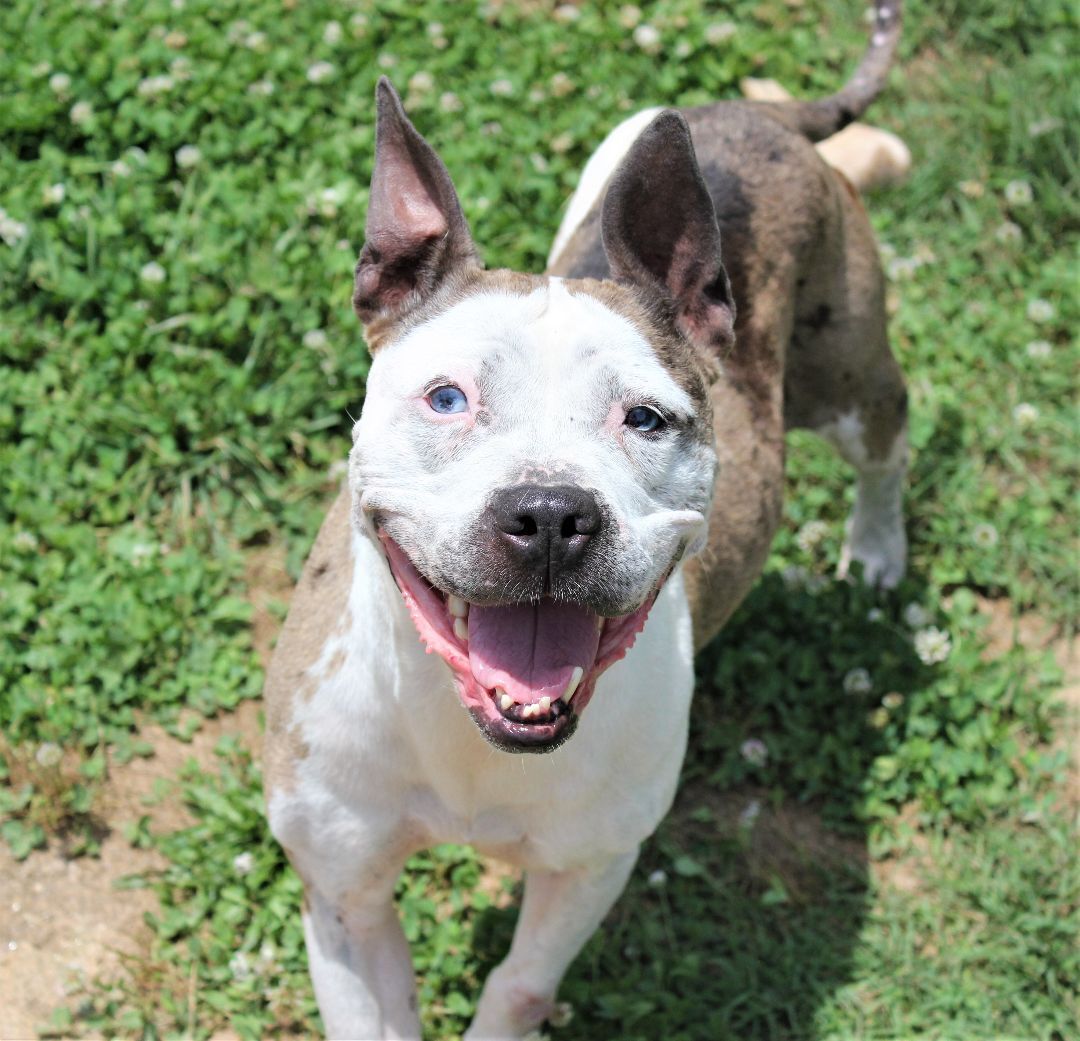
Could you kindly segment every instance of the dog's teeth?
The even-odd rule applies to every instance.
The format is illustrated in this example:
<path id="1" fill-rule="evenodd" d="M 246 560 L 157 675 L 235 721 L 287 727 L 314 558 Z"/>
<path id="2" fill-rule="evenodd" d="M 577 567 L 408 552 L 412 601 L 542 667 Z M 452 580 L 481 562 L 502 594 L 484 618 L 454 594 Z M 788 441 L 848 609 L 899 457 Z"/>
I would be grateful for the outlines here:
<path id="1" fill-rule="evenodd" d="M 456 617 L 454 621 L 453 631 L 457 638 L 464 643 L 468 643 L 468 626 L 464 619 L 460 617 Z"/>
<path id="2" fill-rule="evenodd" d="M 549 712 L 551 705 L 551 700 L 550 696 L 542 696 L 537 703 L 540 714 L 546 714 Z"/>
<path id="3" fill-rule="evenodd" d="M 510 709 L 514 702 L 512 697 L 505 691 L 497 688 L 496 692 L 498 696 L 500 708 L 504 711 L 506 711 Z"/>
<path id="4" fill-rule="evenodd" d="M 561 698 L 569 705 L 576 692 L 584 676 L 584 669 L 579 666 L 574 668 L 571 677 Z"/>
<path id="5" fill-rule="evenodd" d="M 571 678 L 561 698 L 569 705 L 584 676 L 584 669 L 579 666 L 574 668 Z"/>
<path id="6" fill-rule="evenodd" d="M 522 712 L 522 718 L 530 718 L 538 713 L 538 706 L 534 703 L 523 706 Z"/>
<path id="7" fill-rule="evenodd" d="M 447 600 L 447 605 L 450 615 L 456 619 L 463 619 L 467 617 L 468 613 L 468 606 L 467 602 L 453 594 L 449 594 Z"/>
<path id="8" fill-rule="evenodd" d="M 596 627 L 598 632 L 602 632 L 604 627 L 605 621 L 604 617 L 597 616 L 595 620 Z"/>

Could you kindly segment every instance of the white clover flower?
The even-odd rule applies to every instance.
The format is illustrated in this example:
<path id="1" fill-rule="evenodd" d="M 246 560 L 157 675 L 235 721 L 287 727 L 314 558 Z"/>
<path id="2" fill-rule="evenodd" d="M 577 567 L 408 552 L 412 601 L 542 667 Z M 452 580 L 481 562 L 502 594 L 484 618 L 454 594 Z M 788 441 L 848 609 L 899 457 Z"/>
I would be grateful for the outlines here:
<path id="1" fill-rule="evenodd" d="M 1030 341 L 1026 346 L 1025 350 L 1028 357 L 1032 359 L 1041 361 L 1050 358 L 1052 351 L 1052 345 L 1046 340 L 1039 340 Z"/>
<path id="2" fill-rule="evenodd" d="M 795 537 L 796 544 L 804 552 L 809 553 L 819 546 L 828 535 L 829 527 L 827 523 L 821 520 L 814 520 L 807 523 L 800 528 Z"/>
<path id="3" fill-rule="evenodd" d="M 920 604 L 916 602 L 912 602 L 905 607 L 902 613 L 903 620 L 910 628 L 915 629 L 928 625 L 932 619 L 932 615 Z"/>
<path id="4" fill-rule="evenodd" d="M 850 695 L 861 695 L 869 693 L 873 688 L 873 683 L 868 670 L 862 667 L 857 667 L 848 671 L 845 675 L 842 682 L 844 692 Z"/>
<path id="5" fill-rule="evenodd" d="M 905 280 L 912 277 L 921 265 L 916 257 L 896 257 L 889 261 L 886 267 L 886 271 L 889 278 L 894 281 Z"/>
<path id="6" fill-rule="evenodd" d="M 25 552 L 33 551 L 37 548 L 38 542 L 37 538 L 30 532 L 23 530 L 16 533 L 13 539 L 13 544 L 16 549 Z"/>
<path id="7" fill-rule="evenodd" d="M 377 57 L 376 61 L 379 67 L 388 70 L 397 66 L 398 62 L 397 56 L 388 52 L 382 52 Z"/>
<path id="8" fill-rule="evenodd" d="M 66 195 L 66 189 L 64 183 L 55 183 L 44 188 L 42 192 L 42 200 L 45 205 L 53 206 L 62 203 Z"/>
<path id="9" fill-rule="evenodd" d="M 751 799 L 740 813 L 738 819 L 738 823 L 740 827 L 748 830 L 753 827 L 761 813 L 762 809 L 762 802 L 758 799 Z"/>
<path id="10" fill-rule="evenodd" d="M 867 718 L 869 725 L 876 729 L 881 730 L 889 723 L 889 714 L 887 709 L 880 707 L 871 712 Z"/>
<path id="11" fill-rule="evenodd" d="M 661 34 L 651 23 L 642 23 L 635 28 L 632 35 L 635 44 L 648 54 L 657 54 L 660 50 L 662 45 Z"/>
<path id="12" fill-rule="evenodd" d="M 69 117 L 73 124 L 79 126 L 85 125 L 91 121 L 94 113 L 93 106 L 88 101 L 79 101 L 74 104 L 70 110 Z"/>
<path id="13" fill-rule="evenodd" d="M 333 20 L 328 22 L 324 28 L 323 35 L 323 41 L 330 46 L 335 46 L 342 41 L 343 34 L 343 30 L 340 22 Z"/>
<path id="14" fill-rule="evenodd" d="M 653 888 L 660 888 L 667 884 L 668 878 L 666 871 L 662 869 L 657 869 L 650 873 L 647 879 L 647 884 Z"/>
<path id="15" fill-rule="evenodd" d="M 868 612 L 866 617 L 868 622 L 875 624 L 884 621 L 885 617 L 884 611 L 878 607 L 873 607 Z"/>
<path id="16" fill-rule="evenodd" d="M 1005 187 L 1004 192 L 1005 198 L 1009 205 L 1019 207 L 1030 205 L 1034 199 L 1034 192 L 1029 182 L 1022 180 L 1011 180 Z"/>
<path id="17" fill-rule="evenodd" d="M 410 91 L 421 93 L 426 93 L 432 90 L 435 85 L 435 80 L 433 75 L 427 71 L 418 71 L 408 79 L 408 87 Z"/>
<path id="18" fill-rule="evenodd" d="M 1030 124 L 1028 128 L 1029 137 L 1035 138 L 1060 129 L 1065 125 L 1059 117 L 1045 117 Z"/>
<path id="19" fill-rule="evenodd" d="M 439 37 L 444 35 L 444 25 L 439 22 L 432 22 L 427 24 L 426 29 L 427 35 L 431 37 Z"/>
<path id="20" fill-rule="evenodd" d="M 446 113 L 460 112 L 463 108 L 463 104 L 460 98 L 454 92 L 445 92 L 440 95 L 439 102 L 439 106 L 440 110 Z"/>
<path id="21" fill-rule="evenodd" d="M 706 26 L 704 32 L 704 36 L 706 43 L 712 46 L 718 45 L 728 40 L 737 33 L 737 27 L 733 22 L 729 21 L 718 23 L 712 23 Z"/>
<path id="22" fill-rule="evenodd" d="M 230 960 L 228 964 L 233 977 L 238 981 L 244 981 L 250 978 L 252 974 L 252 969 L 249 958 L 245 952 L 237 952 Z"/>
<path id="23" fill-rule="evenodd" d="M 752 738 L 744 741 L 740 746 L 739 752 L 742 758 L 752 766 L 762 767 L 767 764 L 769 756 L 768 749 L 762 740 Z"/>
<path id="24" fill-rule="evenodd" d="M 126 177 L 130 175 L 131 171 L 130 166 L 122 160 L 117 160 L 110 165 L 110 172 L 116 177 Z"/>
<path id="25" fill-rule="evenodd" d="M 532 153 L 529 157 L 531 163 L 533 167 L 537 172 L 542 174 L 547 172 L 549 168 L 548 160 L 542 155 L 538 153 Z"/>
<path id="26" fill-rule="evenodd" d="M 886 709 L 892 711 L 900 707 L 904 702 L 904 695 L 896 691 L 892 691 L 884 695 L 882 699 L 882 706 Z"/>
<path id="27" fill-rule="evenodd" d="M 258 954 L 259 961 L 265 965 L 271 963 L 275 960 L 277 953 L 276 949 L 272 943 L 266 941 L 260 947 Z"/>
<path id="28" fill-rule="evenodd" d="M 51 768 L 59 765 L 63 757 L 63 752 L 61 748 L 58 744 L 51 742 L 45 742 L 40 745 L 35 754 L 35 760 L 40 767 L 47 768 Z"/>
<path id="29" fill-rule="evenodd" d="M 173 89 L 175 82 L 172 76 L 162 74 L 145 78 L 138 83 L 137 92 L 142 97 L 154 97 L 168 92 Z"/>
<path id="30" fill-rule="evenodd" d="M 202 158 L 201 150 L 196 145 L 184 145 L 176 151 L 175 158 L 178 166 L 185 169 L 189 169 L 199 164 Z"/>
<path id="31" fill-rule="evenodd" d="M 185 56 L 178 56 L 171 61 L 169 67 L 170 72 L 176 81 L 189 81 L 192 77 L 192 69 L 191 60 Z"/>
<path id="32" fill-rule="evenodd" d="M 508 97 L 514 94 L 514 85 L 508 78 L 499 78 L 491 83 L 489 89 L 492 95 L 499 97 Z"/>
<path id="33" fill-rule="evenodd" d="M 332 77 L 335 72 L 335 66 L 331 63 L 327 61 L 318 61 L 307 68 L 306 77 L 310 83 L 317 84 L 324 82 Z"/>
<path id="34" fill-rule="evenodd" d="M 568 95 L 575 90 L 575 85 L 572 79 L 566 74 L 562 72 L 558 72 L 551 77 L 550 84 L 551 93 L 556 97 L 563 97 Z"/>
<path id="35" fill-rule="evenodd" d="M 994 234 L 995 239 L 1000 243 L 1007 245 L 1012 245 L 1019 244 L 1023 238 L 1023 233 L 1021 227 L 1013 221 L 1004 221 L 996 230 Z"/>
<path id="36" fill-rule="evenodd" d="M 547 1020 L 553 1028 L 560 1029 L 568 1025 L 572 1020 L 574 1016 L 574 1008 L 570 1003 L 565 1001 L 556 1003 L 552 1011 L 547 1018 Z"/>
<path id="37" fill-rule="evenodd" d="M 230 24 L 226 36 L 227 41 L 234 44 L 241 42 L 251 30 L 250 24 L 245 20 L 239 20 Z"/>
<path id="38" fill-rule="evenodd" d="M 253 870 L 254 864 L 254 855 L 249 850 L 236 855 L 233 859 L 232 864 L 233 870 L 237 875 L 244 876 L 248 874 Z"/>
<path id="39" fill-rule="evenodd" d="M 1051 321 L 1055 315 L 1055 310 L 1053 306 L 1049 301 L 1037 298 L 1029 301 L 1026 311 L 1028 319 L 1036 323 L 1043 323 Z"/>
<path id="40" fill-rule="evenodd" d="M 247 89 L 248 93 L 255 96 L 267 97 L 274 93 L 276 88 L 273 82 L 269 80 L 264 79 L 250 83 Z"/>
<path id="41" fill-rule="evenodd" d="M 565 132 L 552 139 L 550 147 L 553 152 L 557 154 L 562 154 L 568 151 L 573 147 L 574 141 L 572 134 Z"/>
<path id="42" fill-rule="evenodd" d="M 188 37 L 182 32 L 178 30 L 170 30 L 164 37 L 163 41 L 168 48 L 173 49 L 180 49 L 187 45 L 188 41 Z"/>
<path id="43" fill-rule="evenodd" d="M 10 247 L 15 247 L 27 236 L 29 229 L 27 224 L 4 214 L 0 219 L 0 237 Z"/>
<path id="44" fill-rule="evenodd" d="M 159 546 L 155 543 L 137 542 L 131 546 L 131 557 L 132 563 L 138 566 L 142 564 L 156 554 Z"/>
<path id="45" fill-rule="evenodd" d="M 322 190 L 319 194 L 317 207 L 319 212 L 323 217 L 332 218 L 338 214 L 339 207 L 343 199 L 343 194 L 339 188 L 331 187 Z"/>
<path id="46" fill-rule="evenodd" d="M 625 5 L 620 8 L 618 18 L 619 24 L 625 29 L 630 30 L 636 27 L 641 20 L 643 14 L 640 8 L 635 5 Z"/>
<path id="47" fill-rule="evenodd" d="M 999 538 L 999 534 L 995 526 L 989 523 L 984 522 L 976 525 L 972 532 L 972 540 L 975 545 L 980 548 L 987 549 L 992 548 L 998 544 Z"/>
<path id="48" fill-rule="evenodd" d="M 554 9 L 553 16 L 556 21 L 564 24 L 568 24 L 577 21 L 580 16 L 579 9 L 571 4 L 563 4 Z"/>
<path id="49" fill-rule="evenodd" d="M 976 199 L 983 197 L 985 193 L 985 186 L 982 182 L 975 180 L 966 180 L 959 183 L 958 187 L 963 194 L 969 198 Z"/>
<path id="50" fill-rule="evenodd" d="M 69 89 L 71 85 L 71 79 L 68 74 L 61 72 L 57 72 L 50 76 L 49 81 L 49 86 L 52 91 L 59 95 L 65 94 Z"/>
<path id="51" fill-rule="evenodd" d="M 361 38 L 366 34 L 368 25 L 368 18 L 364 13 L 357 12 L 350 16 L 349 24 L 352 35 L 356 38 Z"/>
<path id="52" fill-rule="evenodd" d="M 693 50 L 692 46 L 687 40 L 681 40 L 676 45 L 674 49 L 674 53 L 677 58 L 684 59 L 690 56 Z"/>
<path id="53" fill-rule="evenodd" d="M 140 271 L 140 277 L 142 281 L 152 284 L 160 284 L 164 282 L 166 278 L 166 271 L 159 263 L 151 261 L 144 265 Z"/>
<path id="54" fill-rule="evenodd" d="M 329 342 L 327 334 L 321 329 L 313 329 L 306 332 L 302 339 L 304 347 L 314 350 L 320 350 L 326 348 Z"/>
<path id="55" fill-rule="evenodd" d="M 245 47 L 253 51 L 259 52 L 263 52 L 268 49 L 269 41 L 268 35 L 263 31 L 256 31 L 250 33 L 245 36 L 243 42 Z"/>
<path id="56" fill-rule="evenodd" d="M 914 638 L 914 647 L 917 655 L 922 662 L 927 665 L 939 664 L 947 659 L 951 651 L 951 639 L 947 633 L 935 627 L 927 627 L 918 631 Z"/>
<path id="57" fill-rule="evenodd" d="M 1027 402 L 1021 402 L 1014 407 L 1012 415 L 1014 420 L 1019 427 L 1026 428 L 1035 424 L 1039 417 L 1039 411 L 1037 407 Z"/>
<path id="58" fill-rule="evenodd" d="M 51 63 L 47 61 L 43 61 L 34 65 L 30 71 L 31 75 L 37 78 L 47 75 L 52 69 Z"/>

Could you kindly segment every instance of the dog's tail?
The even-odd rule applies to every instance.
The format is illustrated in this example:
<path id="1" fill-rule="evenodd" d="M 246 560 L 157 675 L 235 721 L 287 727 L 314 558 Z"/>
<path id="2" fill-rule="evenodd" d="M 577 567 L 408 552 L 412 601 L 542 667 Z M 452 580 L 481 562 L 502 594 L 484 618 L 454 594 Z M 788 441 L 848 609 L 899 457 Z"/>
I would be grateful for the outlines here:
<path id="1" fill-rule="evenodd" d="M 776 118 L 816 143 L 830 137 L 859 117 L 883 89 L 901 34 L 901 0 L 874 0 L 873 14 L 874 18 L 869 45 L 850 80 L 840 91 L 826 98 L 814 101 L 794 101 L 768 104 Z"/>

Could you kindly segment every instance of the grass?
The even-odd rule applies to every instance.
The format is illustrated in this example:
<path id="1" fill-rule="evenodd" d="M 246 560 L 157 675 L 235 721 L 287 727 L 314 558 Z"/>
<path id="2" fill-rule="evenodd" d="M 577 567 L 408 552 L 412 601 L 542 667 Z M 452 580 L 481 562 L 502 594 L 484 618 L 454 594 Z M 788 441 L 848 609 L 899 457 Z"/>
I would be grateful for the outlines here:
<path id="1" fill-rule="evenodd" d="M 106 2 L 100 5 L 16 1 L 0 11 L 0 394 L 0 725 L 0 832 L 19 855 L 52 840 L 92 853 L 98 830 L 93 797 L 110 760 L 149 752 L 138 730 L 150 718 L 181 735 L 259 690 L 243 577 L 246 556 L 284 539 L 294 573 L 311 541 L 362 399 L 368 360 L 348 304 L 372 160 L 372 87 L 385 70 L 449 166 L 488 264 L 538 270 L 578 170 L 601 136 L 626 113 L 654 103 L 695 104 L 735 94 L 740 76 L 770 74 L 801 95 L 835 90 L 864 42 L 851 0 L 737 0 L 712 15 L 680 0 L 624 8 L 583 4 L 576 19 L 548 4 Z M 851 494 L 846 470 L 812 437 L 792 437 L 786 518 L 764 579 L 701 663 L 695 726 L 678 806 L 646 850 L 627 894 L 572 969 L 563 992 L 578 1011 L 560 1038 L 1067 1038 L 1077 1017 L 1075 809 L 1060 805 L 1063 757 L 1051 751 L 1059 673 L 1048 657 L 1017 646 L 990 654 L 980 605 L 996 599 L 1070 634 L 1077 620 L 1075 375 L 1077 183 L 1075 18 L 1066 4 L 979 3 L 909 3 L 902 59 L 872 117 L 904 136 L 916 158 L 911 183 L 869 201 L 892 282 L 893 339 L 912 389 L 911 575 L 895 595 L 880 598 L 829 580 Z M 55 1031 L 206 1036 L 225 1022 L 244 1037 L 317 1026 L 298 923 L 299 886 L 264 829 L 256 763 L 231 746 L 219 766 L 184 779 L 197 824 L 173 835 L 131 834 L 167 854 L 151 951 L 58 1018 Z M 415 859 L 399 890 L 430 1037 L 457 1037 L 512 928 L 513 887 L 467 850 L 446 846 Z M 635 20 L 660 30 L 663 61 L 634 41 Z M 913 886 L 890 885 L 899 864 L 911 868 Z"/>

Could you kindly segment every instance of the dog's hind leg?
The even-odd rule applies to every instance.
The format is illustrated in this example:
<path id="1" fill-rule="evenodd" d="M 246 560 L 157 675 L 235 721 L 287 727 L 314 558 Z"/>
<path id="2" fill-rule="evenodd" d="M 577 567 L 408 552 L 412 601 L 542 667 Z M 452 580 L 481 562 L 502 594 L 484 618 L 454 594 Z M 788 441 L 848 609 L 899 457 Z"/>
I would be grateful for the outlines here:
<path id="1" fill-rule="evenodd" d="M 624 888 L 637 857 L 637 849 L 597 864 L 562 872 L 530 871 L 526 878 L 524 899 L 508 956 L 487 978 L 473 1023 L 465 1035 L 466 1041 L 507 1041 L 524 1037 L 553 1013 L 558 985 L 574 957 L 598 926 Z"/>
<path id="2" fill-rule="evenodd" d="M 902 373 L 889 347 L 884 303 L 885 285 L 869 223 L 853 188 L 838 179 L 837 204 L 842 211 L 837 239 L 823 244 L 825 255 L 806 268 L 812 273 L 800 281 L 793 331 L 785 365 L 785 426 L 809 428 L 830 442 L 857 471 L 856 501 L 849 520 L 839 570 L 843 577 L 859 562 L 865 582 L 890 588 L 899 583 L 906 566 L 907 545 L 903 522 L 902 497 L 908 458 L 907 427 L 907 394 Z"/>

